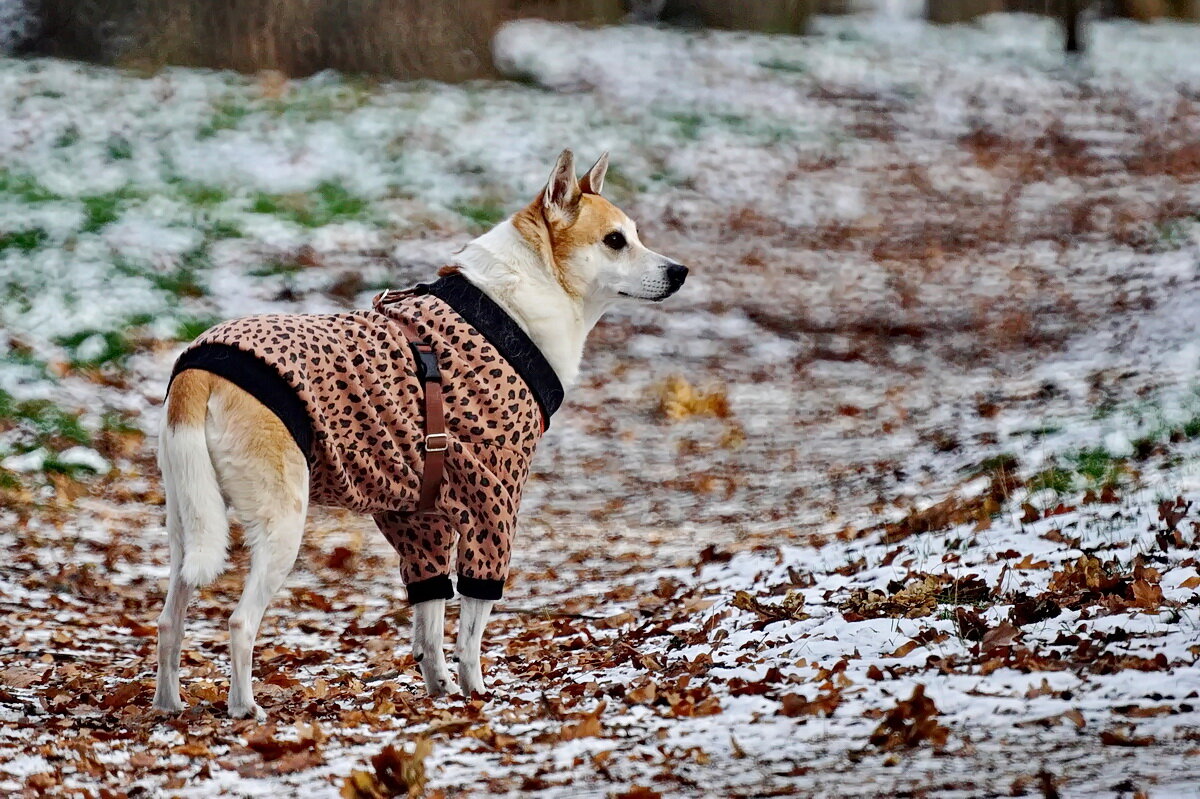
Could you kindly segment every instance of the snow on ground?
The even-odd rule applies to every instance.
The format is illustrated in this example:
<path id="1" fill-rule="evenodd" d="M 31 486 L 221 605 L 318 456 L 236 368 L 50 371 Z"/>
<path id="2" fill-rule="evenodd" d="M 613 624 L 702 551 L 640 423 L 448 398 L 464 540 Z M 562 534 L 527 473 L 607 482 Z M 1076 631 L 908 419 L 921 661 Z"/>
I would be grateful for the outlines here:
<path id="1" fill-rule="evenodd" d="M 8 628 L 0 679 L 0 785 L 5 791 L 132 786 L 147 795 L 273 795 L 292 788 L 330 797 L 385 744 L 430 736 L 429 785 L 448 794 L 850 795 L 1027 793 L 1197 795 L 1197 712 L 1197 486 L 1200 218 L 1200 28 L 1103 23 L 1087 61 L 1065 63 L 1047 21 L 1000 15 L 975 26 L 936 28 L 914 21 L 837 18 L 806 38 L 518 23 L 499 34 L 496 54 L 516 83 L 395 85 L 325 75 L 294 82 L 181 69 L 144 77 L 51 60 L 0 60 L 0 540 L 0 617 Z M 613 151 L 607 192 L 635 218 L 650 245 L 694 266 L 686 290 L 664 306 L 625 309 L 596 329 L 581 380 L 542 446 L 526 496 L 510 595 L 489 630 L 485 655 L 497 693 L 486 701 L 426 701 L 417 689 L 393 555 L 361 519 L 316 511 L 301 565 L 265 625 L 259 649 L 260 700 L 279 726 L 265 733 L 224 719 L 225 619 L 240 587 L 231 573 L 197 601 L 184 654 L 185 717 L 165 722 L 148 711 L 154 629 L 166 566 L 150 439 L 173 353 L 213 319 L 261 311 L 360 307 L 376 289 L 428 277 L 459 244 L 532 196 L 561 146 L 585 159 Z"/>

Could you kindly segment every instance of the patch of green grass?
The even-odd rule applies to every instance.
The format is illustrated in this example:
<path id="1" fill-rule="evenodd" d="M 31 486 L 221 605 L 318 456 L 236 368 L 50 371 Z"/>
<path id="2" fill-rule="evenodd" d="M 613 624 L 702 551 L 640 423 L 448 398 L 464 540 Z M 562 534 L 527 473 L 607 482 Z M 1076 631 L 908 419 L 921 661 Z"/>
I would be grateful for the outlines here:
<path id="1" fill-rule="evenodd" d="M 141 278 L 151 283 L 154 287 L 175 298 L 190 297 L 203 297 L 207 291 L 200 281 L 200 275 L 209 268 L 207 249 L 203 246 L 197 250 L 185 254 L 180 265 L 172 271 L 162 272 L 136 265 L 124 260 L 119 259 L 114 262 L 115 269 L 125 275 Z M 127 325 L 136 325 L 145 324 L 152 320 L 148 318 L 143 321 L 138 318 L 127 320 Z"/>
<path id="2" fill-rule="evenodd" d="M 276 259 L 266 261 L 260 266 L 256 267 L 249 272 L 250 276 L 257 277 L 292 276 L 302 271 L 305 267 L 293 259 Z"/>
<path id="3" fill-rule="evenodd" d="M 315 121 L 329 119 L 357 110 L 367 104 L 377 89 L 377 82 L 366 76 L 344 76 L 338 86 L 313 89 L 304 88 L 289 93 L 278 99 L 270 100 L 264 104 L 265 110 L 277 116 L 298 117 L 307 121 Z"/>
<path id="4" fill-rule="evenodd" d="M 255 195 L 249 209 L 253 213 L 272 215 L 281 215 L 284 211 L 280 197 L 260 192 Z"/>
<path id="5" fill-rule="evenodd" d="M 193 318 L 186 318 L 179 321 L 176 332 L 175 337 L 178 341 L 189 342 L 196 338 L 219 322 L 220 320 L 214 317 L 195 317 Z"/>
<path id="6" fill-rule="evenodd" d="M 368 203 L 362 198 L 352 195 L 340 184 L 332 182 L 324 182 L 317 188 L 317 195 L 320 201 L 321 209 L 330 221 L 341 219 L 352 219 L 362 216 L 368 207 Z"/>
<path id="7" fill-rule="evenodd" d="M 33 228 L 0 235 L 0 252 L 11 247 L 27 253 L 39 248 L 48 238 L 46 231 L 40 228 Z"/>
<path id="8" fill-rule="evenodd" d="M 1074 488 L 1074 477 L 1071 472 L 1056 465 L 1052 465 L 1032 476 L 1027 482 L 1027 486 L 1031 492 L 1043 490 L 1050 490 L 1059 495 L 1069 493 Z"/>
<path id="9" fill-rule="evenodd" d="M 666 117 L 677 125 L 679 135 L 683 138 L 694 142 L 700 138 L 700 131 L 704 127 L 705 121 L 703 117 L 695 113 L 672 113 Z"/>
<path id="10" fill-rule="evenodd" d="M 93 367 L 111 363 L 118 363 L 123 361 L 134 352 L 135 348 L 132 342 L 124 333 L 117 331 L 99 331 L 92 330 L 79 332 L 59 339 L 56 342 L 72 351 L 71 365 L 81 367 Z M 103 346 L 96 353 L 79 353 L 79 349 L 86 341 L 94 341 L 97 336 L 102 340 Z"/>
<path id="11" fill-rule="evenodd" d="M 106 153 L 109 161 L 131 160 L 133 156 L 133 145 L 125 136 L 116 135 L 109 138 L 106 144 Z"/>
<path id="12" fill-rule="evenodd" d="M 986 458 L 980 462 L 975 471 L 979 473 L 993 473 L 1001 471 L 1006 471 L 1015 472 L 1018 467 L 1018 461 L 1016 457 L 1009 453 L 1002 453 L 997 455 Z"/>
<path id="13" fill-rule="evenodd" d="M 1073 455 L 1071 459 L 1076 471 L 1087 480 L 1093 483 L 1098 484 L 1111 482 L 1117 475 L 1121 462 L 1103 447 L 1095 447 L 1081 450 Z"/>
<path id="14" fill-rule="evenodd" d="M 217 104 L 212 117 L 209 122 L 198 130 L 197 136 L 200 140 L 214 137 L 220 130 L 229 130 L 237 128 L 242 119 L 250 115 L 251 109 L 245 106 L 227 100 Z"/>
<path id="15" fill-rule="evenodd" d="M 321 184 L 310 194 L 274 195 L 257 192 L 252 201 L 249 211 L 283 218 L 305 227 L 314 228 L 345 220 L 361 218 L 369 208 L 369 202 L 352 194 L 341 185 L 330 180 Z"/>
<path id="16" fill-rule="evenodd" d="M 0 490 L 11 490 L 19 488 L 21 484 L 18 475 L 0 466 Z"/>
<path id="17" fill-rule="evenodd" d="M 96 233 L 119 218 L 122 206 L 129 196 L 125 191 L 120 191 L 86 197 L 82 199 L 85 215 L 85 219 L 82 231 L 86 233 Z"/>
<path id="18" fill-rule="evenodd" d="M 40 442 L 47 439 L 60 439 L 70 443 L 85 445 L 90 443 L 90 437 L 81 425 L 79 415 L 62 409 L 49 400 L 16 400 L 9 394 L 0 388 L 0 420 L 5 420 L 32 433 Z"/>
<path id="19" fill-rule="evenodd" d="M 234 223 L 226 220 L 215 220 L 208 227 L 208 232 L 211 237 L 217 239 L 225 239 L 242 238 L 244 235 L 244 231 Z"/>
<path id="20" fill-rule="evenodd" d="M 809 70 L 807 65 L 801 62 L 788 60 L 777 58 L 772 58 L 758 62 L 758 65 L 764 68 L 784 72 L 799 74 L 807 73 Z"/>
<path id="21" fill-rule="evenodd" d="M 188 181 L 181 181 L 176 184 L 176 190 L 190 205 L 201 207 L 213 207 L 228 199 L 228 193 L 220 187 L 207 184 Z"/>
<path id="22" fill-rule="evenodd" d="M 453 210 L 460 215 L 470 220 L 474 227 L 481 229 L 489 229 L 504 219 L 507 215 L 505 208 L 495 201 L 483 201 L 475 203 L 461 203 L 454 206 Z"/>
<path id="23" fill-rule="evenodd" d="M 1200 414 L 1184 422 L 1182 427 L 1182 431 L 1185 437 L 1192 439 L 1200 437 Z"/>
<path id="24" fill-rule="evenodd" d="M 62 131 L 55 140 L 54 145 L 57 148 L 64 148 L 72 146 L 80 141 L 81 135 L 78 127 L 72 124 Z"/>
<path id="25" fill-rule="evenodd" d="M 78 463 L 66 463 L 59 459 L 58 454 L 52 451 L 47 454 L 42 466 L 42 471 L 47 474 L 56 473 L 64 474 L 73 478 L 78 478 L 84 475 L 96 474 L 96 470 L 92 466 Z"/>
<path id="26" fill-rule="evenodd" d="M 194 269 L 185 266 L 168 273 L 158 274 L 151 273 L 149 277 L 156 287 L 176 297 L 190 297 L 194 298 L 204 296 L 206 292 L 199 280 L 198 272 Z"/>
<path id="27" fill-rule="evenodd" d="M 0 169 L 0 195 L 8 194 L 18 201 L 28 204 L 41 203 L 60 199 L 58 195 L 41 186 L 34 178 Z"/>
<path id="28" fill-rule="evenodd" d="M 101 430 L 105 432 L 124 433 L 142 433 L 141 429 L 131 421 L 131 417 L 124 414 L 113 411 L 109 411 L 102 414 Z"/>

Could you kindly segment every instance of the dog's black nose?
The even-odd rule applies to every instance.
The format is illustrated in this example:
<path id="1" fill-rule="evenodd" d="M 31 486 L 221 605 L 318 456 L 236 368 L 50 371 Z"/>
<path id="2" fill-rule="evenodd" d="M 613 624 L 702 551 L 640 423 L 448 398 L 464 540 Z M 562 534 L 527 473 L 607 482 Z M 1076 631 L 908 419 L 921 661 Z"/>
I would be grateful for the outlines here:
<path id="1" fill-rule="evenodd" d="M 689 271 L 686 266 L 676 263 L 671 263 L 666 268 L 666 275 L 672 291 L 679 289 L 684 283 Z"/>

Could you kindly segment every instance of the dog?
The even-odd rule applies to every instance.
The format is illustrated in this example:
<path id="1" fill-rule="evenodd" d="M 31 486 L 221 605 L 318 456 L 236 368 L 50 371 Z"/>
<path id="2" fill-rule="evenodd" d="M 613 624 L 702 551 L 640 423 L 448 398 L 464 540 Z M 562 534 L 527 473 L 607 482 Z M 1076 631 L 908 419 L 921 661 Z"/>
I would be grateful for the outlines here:
<path id="1" fill-rule="evenodd" d="M 252 561 L 242 595 L 229 620 L 231 672 L 228 712 L 233 718 L 266 718 L 252 696 L 252 653 L 263 613 L 295 564 L 310 501 L 370 513 L 400 553 L 413 614 L 413 653 L 431 695 L 484 692 L 479 652 L 486 623 L 506 579 L 512 528 L 533 448 L 565 392 L 577 379 L 587 335 L 605 312 L 621 302 L 659 302 L 681 289 L 689 269 L 641 244 L 635 223 L 601 194 L 609 162 L 607 152 L 579 180 L 571 151 L 564 149 L 533 202 L 462 248 L 433 285 L 377 296 L 373 310 L 343 314 L 252 317 L 220 325 L 200 337 L 177 361 L 162 417 L 158 458 L 164 484 L 170 563 L 168 590 L 158 623 L 156 709 L 180 712 L 179 667 L 186 607 L 196 588 L 212 581 L 226 568 L 229 507 L 243 520 Z M 449 673 L 443 649 L 445 603 L 452 595 L 448 562 L 456 545 L 461 610 L 457 643 L 458 687 Z"/>

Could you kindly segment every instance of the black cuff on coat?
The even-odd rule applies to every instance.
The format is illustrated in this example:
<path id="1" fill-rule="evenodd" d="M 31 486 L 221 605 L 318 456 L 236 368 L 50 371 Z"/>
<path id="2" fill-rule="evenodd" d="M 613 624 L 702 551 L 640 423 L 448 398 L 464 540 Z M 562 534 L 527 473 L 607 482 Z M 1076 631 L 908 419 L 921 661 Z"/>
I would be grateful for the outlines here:
<path id="1" fill-rule="evenodd" d="M 474 578 L 459 574 L 457 585 L 459 594 L 465 597 L 494 601 L 502 598 L 504 584 L 504 580 L 488 580 Z"/>
<path id="2" fill-rule="evenodd" d="M 441 575 L 435 577 L 407 584 L 408 600 L 413 605 L 436 599 L 451 599 L 454 594 L 452 583 L 448 575 Z"/>

